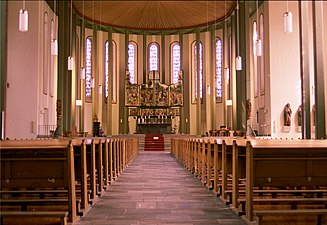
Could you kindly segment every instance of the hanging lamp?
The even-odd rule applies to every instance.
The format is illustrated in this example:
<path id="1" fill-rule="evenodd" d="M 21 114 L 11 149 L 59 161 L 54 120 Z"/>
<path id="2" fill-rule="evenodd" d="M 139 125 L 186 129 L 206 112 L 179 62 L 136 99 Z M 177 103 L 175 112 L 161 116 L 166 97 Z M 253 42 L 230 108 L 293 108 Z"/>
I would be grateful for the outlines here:
<path id="1" fill-rule="evenodd" d="M 259 35 L 257 35 L 257 39 L 255 43 L 256 47 L 256 56 L 262 56 L 262 43 L 260 38 Z M 258 11 L 259 10 L 258 5 L 258 0 L 256 2 L 257 18 L 257 24 L 259 24 L 259 20 Z"/>
<path id="2" fill-rule="evenodd" d="M 287 33 L 291 33 L 293 29 L 291 28 L 293 28 L 292 24 L 293 26 L 292 21 L 292 14 L 288 9 L 288 1 L 286 2 L 287 6 L 287 11 L 283 14 L 284 26 L 284 32 Z"/>
<path id="3" fill-rule="evenodd" d="M 23 32 L 27 32 L 28 30 L 28 12 L 29 11 L 25 10 L 25 0 L 23 0 L 23 7 L 24 8 L 20 9 L 19 14 L 19 31 Z"/>
<path id="4" fill-rule="evenodd" d="M 236 11 L 237 9 L 237 22 L 236 20 L 237 24 L 237 52 L 238 52 L 237 56 L 235 60 L 235 66 L 237 71 L 243 70 L 242 69 L 242 58 L 239 54 L 239 2 L 237 2 Z"/>
<path id="5" fill-rule="evenodd" d="M 71 6 L 70 21 L 70 56 L 68 58 L 68 70 L 71 71 L 73 70 L 73 63 L 72 48 L 72 0 L 71 1 Z"/>
<path id="6" fill-rule="evenodd" d="M 83 44 L 82 56 L 83 60 L 81 60 L 83 63 L 81 63 L 80 74 L 80 79 L 83 80 L 85 79 L 85 69 L 84 64 L 85 64 L 84 61 L 85 60 L 84 57 L 85 52 L 84 48 L 85 44 Z M 85 30 L 84 23 L 84 0 L 83 1 L 83 15 L 81 27 L 83 34 L 84 32 L 84 28 Z M 84 40 L 83 41 L 84 43 Z"/>
<path id="7" fill-rule="evenodd" d="M 56 0 L 54 2 L 54 18 L 52 28 L 52 32 L 51 30 L 52 34 L 51 47 L 51 55 L 56 56 L 58 55 L 58 43 L 56 37 L 56 31 L 55 33 L 56 27 L 55 29 L 56 25 Z"/>

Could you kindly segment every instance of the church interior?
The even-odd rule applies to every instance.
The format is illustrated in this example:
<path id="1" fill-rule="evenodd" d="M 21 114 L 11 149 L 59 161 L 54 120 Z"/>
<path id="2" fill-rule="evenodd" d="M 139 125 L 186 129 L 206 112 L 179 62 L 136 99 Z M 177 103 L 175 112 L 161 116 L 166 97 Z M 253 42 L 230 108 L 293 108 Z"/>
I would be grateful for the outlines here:
<path id="1" fill-rule="evenodd" d="M 24 0 L 14 1 L 0 0 L 0 163 L 1 167 L 0 204 L 0 224 L 36 224 L 34 217 L 39 218 L 39 225 L 62 224 L 231 224 L 286 225 L 325 224 L 327 219 L 327 25 L 327 3 L 323 1 L 226 0 L 222 1 L 172 1 Z M 95 211 L 103 205 L 112 207 L 105 215 Z M 210 196 L 217 196 L 213 203 L 207 199 L 208 191 Z M 114 186 L 129 189 L 119 195 L 120 189 Z M 183 182 L 187 182 L 187 188 L 182 190 Z M 172 183 L 176 184 L 174 191 L 170 190 Z M 155 183 L 152 188 L 146 189 L 150 183 Z M 199 203 L 192 209 L 192 201 Z M 135 183 L 137 188 L 130 194 Z"/>

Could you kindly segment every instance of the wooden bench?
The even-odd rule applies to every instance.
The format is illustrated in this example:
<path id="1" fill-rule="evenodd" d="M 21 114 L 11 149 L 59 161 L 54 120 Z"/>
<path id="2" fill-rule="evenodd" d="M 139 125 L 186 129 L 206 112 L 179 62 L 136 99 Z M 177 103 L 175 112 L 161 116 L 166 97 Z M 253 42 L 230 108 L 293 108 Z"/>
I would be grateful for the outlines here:
<path id="1" fill-rule="evenodd" d="M 10 190 L 23 189 L 68 189 L 68 194 L 64 201 L 68 208 L 69 216 L 68 220 L 71 222 L 76 222 L 78 215 L 76 202 L 75 179 L 73 147 L 70 140 L 57 140 L 50 139 L 46 140 L 38 140 L 6 141 L 2 141 L 0 146 L 1 182 L 2 189 Z"/>
<path id="2" fill-rule="evenodd" d="M 245 219 L 248 221 L 253 221 L 254 187 L 301 187 L 305 189 L 311 189 L 319 187 L 323 187 L 326 188 L 327 172 L 327 142 L 323 140 L 252 140 L 247 142 L 246 147 L 246 214 Z M 292 215 L 298 213 L 291 210 Z M 314 211 L 307 211 L 314 214 Z M 273 209 L 270 213 L 274 213 Z M 286 214 L 290 211 L 285 211 Z"/>
<path id="3" fill-rule="evenodd" d="M 253 200 L 253 204 L 258 205 L 290 205 L 292 210 L 296 210 L 298 205 L 324 205 L 325 209 L 327 209 L 327 198 L 254 198 Z M 239 214 L 237 215 L 243 215 L 245 214 L 246 204 L 246 199 L 242 198 L 239 198 L 238 201 L 241 205 L 241 211 L 237 213 Z"/>
<path id="4" fill-rule="evenodd" d="M 67 199 L 61 198 L 56 198 L 36 199 L 27 199 L 23 198 L 25 199 L 0 199 L 0 205 L 3 206 L 19 206 L 21 207 L 21 211 L 28 211 L 27 208 L 27 206 L 36 206 L 55 205 L 67 205 L 69 204 L 69 200 L 66 198 Z M 82 215 L 82 213 L 80 209 L 80 200 L 76 200 L 76 212 L 80 215 Z"/>
<path id="5" fill-rule="evenodd" d="M 67 220 L 68 212 L 66 211 L 1 211 L 0 215 L 1 219 L 1 224 L 4 224 L 3 221 L 4 218 L 16 218 L 35 217 L 43 217 L 50 218 L 52 217 L 61 219 L 60 220 L 60 224 L 63 225 L 67 225 Z"/>
<path id="6" fill-rule="evenodd" d="M 303 215 L 301 216 L 310 215 L 317 215 L 317 225 L 321 225 L 325 224 L 326 219 L 324 218 L 327 214 L 327 209 L 297 209 L 295 210 L 257 210 L 253 211 L 254 214 L 257 218 L 257 223 L 258 225 L 262 224 L 264 215 L 265 216 L 276 216 L 295 215 Z"/>

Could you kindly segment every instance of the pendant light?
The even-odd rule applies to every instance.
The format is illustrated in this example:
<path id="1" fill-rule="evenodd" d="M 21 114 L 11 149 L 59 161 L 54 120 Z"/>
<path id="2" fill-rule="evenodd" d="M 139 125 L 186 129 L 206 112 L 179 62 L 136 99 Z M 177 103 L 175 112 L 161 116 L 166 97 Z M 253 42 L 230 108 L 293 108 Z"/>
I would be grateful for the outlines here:
<path id="1" fill-rule="evenodd" d="M 24 8 L 20 9 L 19 14 L 19 31 L 23 32 L 27 32 L 28 30 L 28 12 L 29 11 L 25 10 L 25 0 L 23 0 L 23 7 Z"/>
<path id="2" fill-rule="evenodd" d="M 236 12 L 237 18 L 237 22 L 236 20 L 237 24 L 237 49 L 238 55 L 235 60 L 235 64 L 236 68 L 237 71 L 241 71 L 242 69 L 242 58 L 239 54 L 239 2 L 237 2 L 236 10 L 238 11 Z"/>
<path id="3" fill-rule="evenodd" d="M 73 63 L 72 50 L 72 0 L 71 1 L 71 6 L 70 21 L 70 56 L 68 58 L 68 70 L 71 71 L 72 71 L 73 67 Z"/>
<path id="4" fill-rule="evenodd" d="M 51 47 L 51 55 L 56 56 L 58 55 L 58 43 L 56 37 L 56 31 L 55 33 L 56 27 L 56 0 L 54 2 L 54 18 L 53 22 L 52 31 L 51 30 L 52 34 Z"/>
<path id="5" fill-rule="evenodd" d="M 229 68 L 228 66 L 224 68 L 224 76 L 226 81 L 230 80 L 229 79 L 230 74 L 229 73 Z M 227 32 L 227 20 L 226 15 L 227 17 L 226 10 L 226 0 L 225 1 L 225 5 L 224 3 L 225 7 L 224 9 L 225 11 L 225 19 L 224 24 L 225 28 L 225 32 Z M 225 52 L 226 54 L 226 51 Z M 226 63 L 226 60 L 225 61 Z"/>
<path id="6" fill-rule="evenodd" d="M 83 80 L 85 79 L 85 66 L 84 68 L 85 64 L 84 66 L 85 62 L 84 64 L 85 57 L 84 59 L 85 51 L 86 50 L 83 50 L 82 51 L 83 53 L 81 62 L 84 62 L 82 63 L 81 64 L 80 75 L 80 79 Z M 81 27 L 83 33 L 84 33 L 84 28 L 85 30 L 84 23 L 84 0 L 83 1 L 83 17 Z M 83 49 L 85 48 L 84 45 L 85 47 L 85 43 L 83 43 Z M 81 35 L 83 36 L 85 35 Z M 84 40 L 82 41 L 84 42 Z"/>
<path id="7" fill-rule="evenodd" d="M 293 29 L 291 28 L 293 27 L 292 24 L 292 14 L 288 9 L 288 1 L 286 2 L 287 6 L 287 11 L 283 14 L 284 26 L 284 32 L 287 33 L 291 33 Z"/>
<path id="8" fill-rule="evenodd" d="M 257 39 L 255 43 L 256 47 L 256 56 L 262 56 L 262 43 L 260 38 L 259 35 L 257 35 Z M 257 15 L 257 24 L 259 24 L 258 8 L 258 0 L 256 1 Z"/>

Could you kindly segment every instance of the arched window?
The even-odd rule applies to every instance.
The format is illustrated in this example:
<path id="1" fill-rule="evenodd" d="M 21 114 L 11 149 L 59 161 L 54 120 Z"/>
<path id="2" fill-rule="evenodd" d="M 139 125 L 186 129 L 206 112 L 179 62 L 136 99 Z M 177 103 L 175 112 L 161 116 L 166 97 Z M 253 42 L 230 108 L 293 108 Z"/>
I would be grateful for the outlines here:
<path id="1" fill-rule="evenodd" d="M 257 28 L 257 22 L 254 22 L 253 25 L 253 41 L 252 45 L 253 61 L 253 65 L 254 83 L 254 97 L 257 97 L 258 95 L 258 66 L 256 52 L 256 40 L 258 39 Z"/>
<path id="2" fill-rule="evenodd" d="M 128 68 L 130 75 L 130 81 L 132 84 L 137 83 L 137 46 L 135 42 L 129 42 L 128 47 Z"/>
<path id="3" fill-rule="evenodd" d="M 105 102 L 107 102 L 109 94 L 109 77 L 110 79 L 109 72 L 109 64 L 110 60 L 109 49 L 109 43 L 107 40 L 105 43 L 104 60 L 105 58 L 104 79 L 104 84 L 105 98 Z M 112 86 L 111 84 L 112 90 L 112 103 L 116 103 L 116 60 L 116 44 L 113 40 L 112 42 L 113 53 L 113 57 L 112 80 Z"/>
<path id="4" fill-rule="evenodd" d="M 178 42 L 174 42 L 171 46 L 171 72 L 172 76 L 171 79 L 173 84 L 177 84 L 178 82 L 178 78 L 179 72 L 181 68 L 180 55 L 180 45 Z"/>
<path id="5" fill-rule="evenodd" d="M 104 57 L 105 61 L 104 76 L 105 74 L 104 81 L 104 86 L 105 98 L 105 102 L 107 102 L 108 95 L 109 89 L 109 43 L 107 40 L 105 43 L 105 53 Z"/>
<path id="6" fill-rule="evenodd" d="M 260 36 L 262 48 L 262 54 L 260 58 L 260 91 L 261 95 L 264 95 L 265 93 L 265 83 L 264 60 L 264 19 L 262 13 L 260 16 Z"/>
<path id="7" fill-rule="evenodd" d="M 87 37 L 85 43 L 85 99 L 87 102 L 91 102 L 92 100 L 92 84 L 91 86 L 92 80 L 92 41 L 92 37 Z"/>
<path id="8" fill-rule="evenodd" d="M 154 71 L 152 70 L 159 71 L 159 45 L 156 43 L 150 43 L 148 49 L 148 59 L 149 71 Z"/>
<path id="9" fill-rule="evenodd" d="M 193 77 L 193 88 L 194 92 L 192 93 L 193 95 L 193 101 L 195 104 L 198 95 L 197 84 L 197 70 L 198 72 L 197 65 L 197 47 L 196 42 L 193 42 L 192 45 L 193 67 L 192 65 Z M 199 80 L 200 86 L 199 94 L 201 100 L 203 96 L 203 49 L 201 41 L 199 44 L 199 57 L 200 63 L 199 61 L 200 82 Z"/>
<path id="10" fill-rule="evenodd" d="M 222 102 L 222 42 L 220 38 L 219 37 L 216 41 L 216 53 L 215 57 L 216 65 L 215 77 L 216 85 L 216 102 Z"/>

